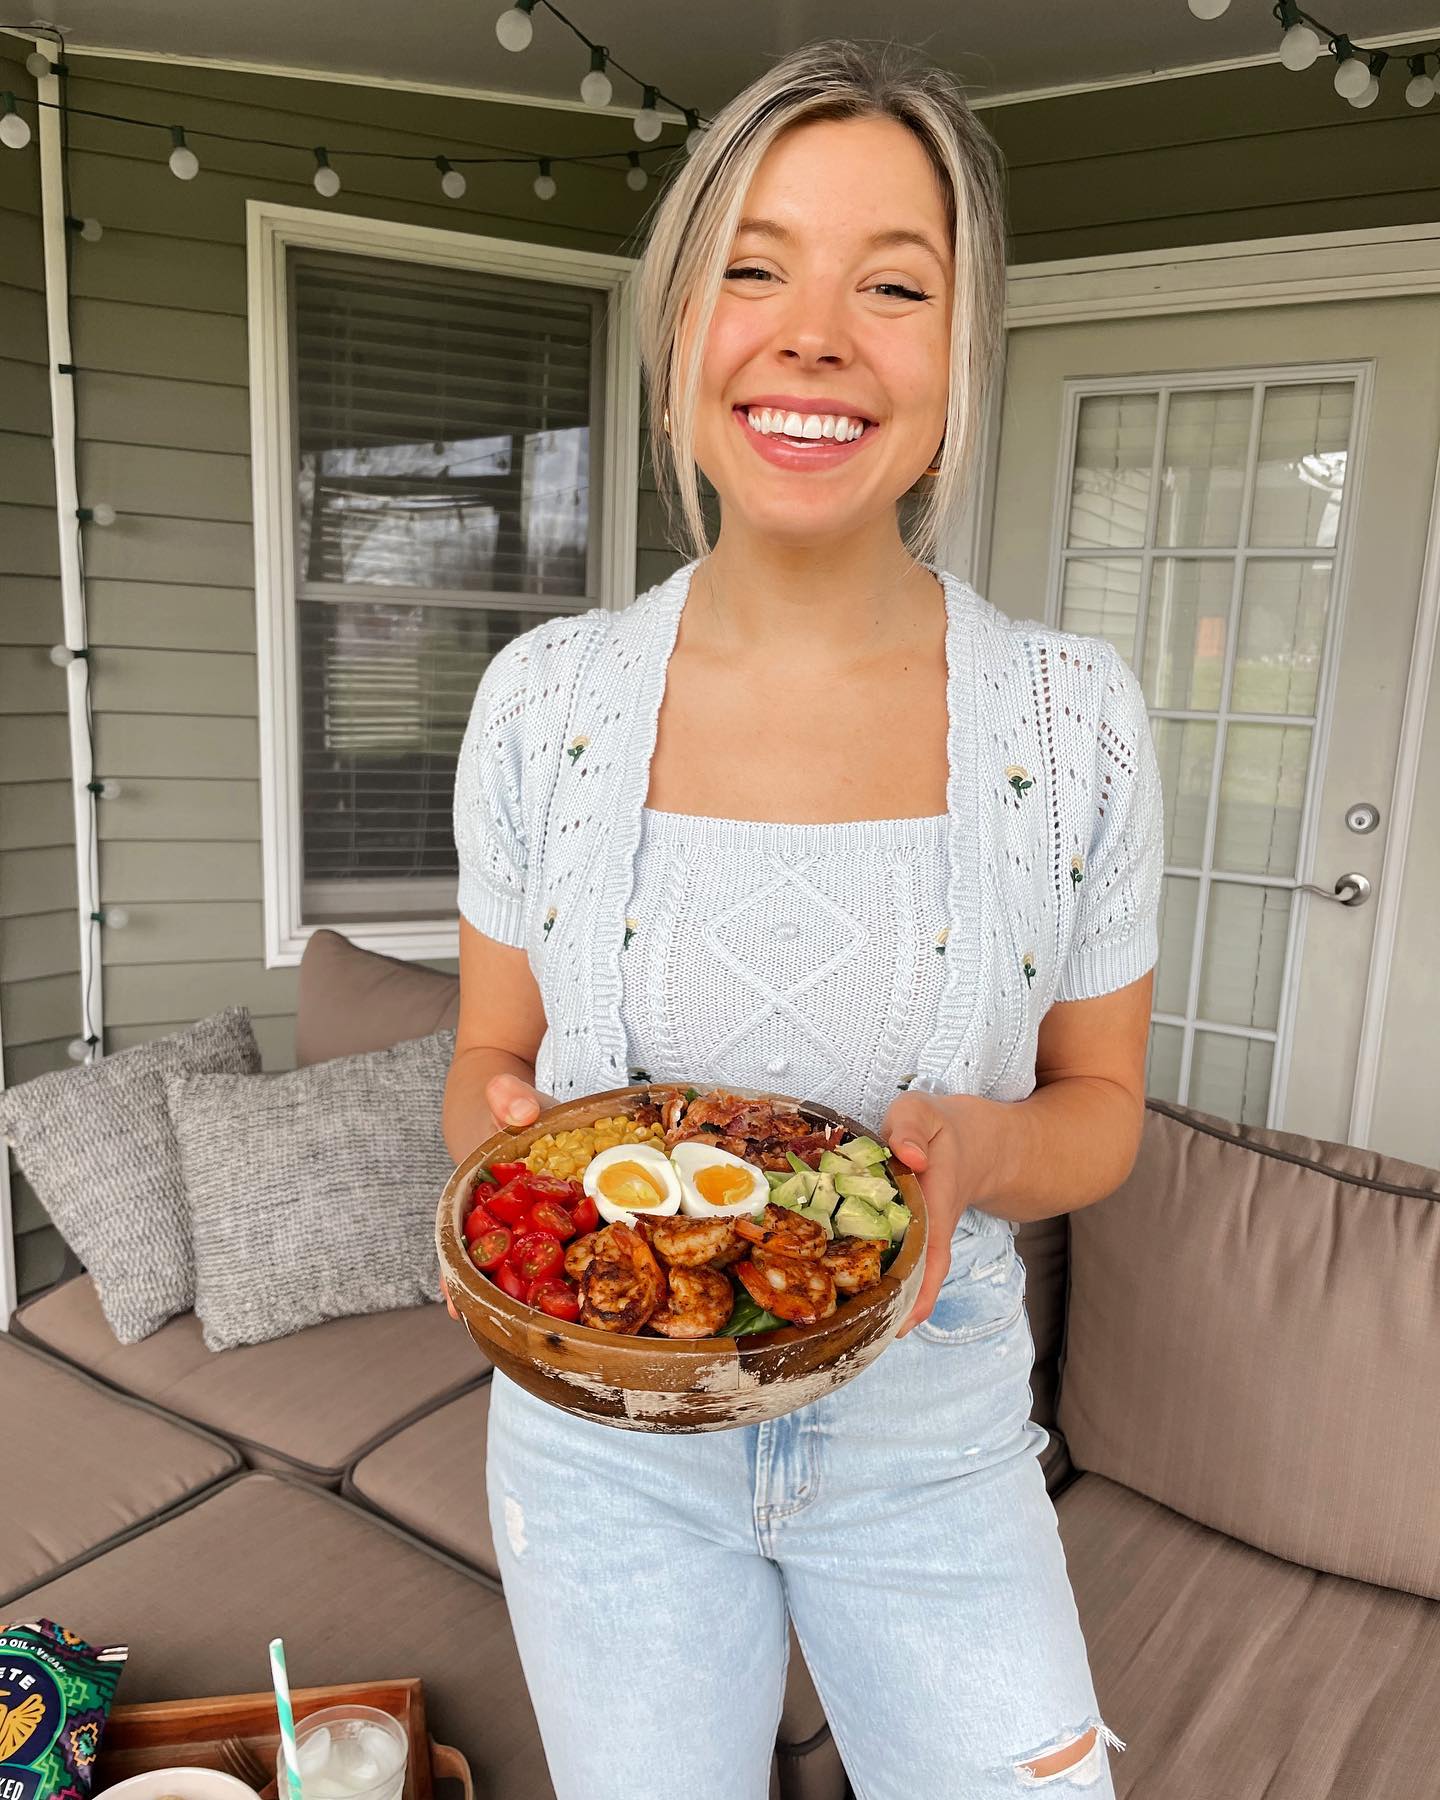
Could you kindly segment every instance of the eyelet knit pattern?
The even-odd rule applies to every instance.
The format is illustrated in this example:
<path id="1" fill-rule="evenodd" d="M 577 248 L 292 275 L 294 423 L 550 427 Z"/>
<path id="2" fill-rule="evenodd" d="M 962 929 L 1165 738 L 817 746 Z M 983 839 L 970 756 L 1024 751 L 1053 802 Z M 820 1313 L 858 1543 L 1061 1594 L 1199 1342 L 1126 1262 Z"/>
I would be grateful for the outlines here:
<path id="1" fill-rule="evenodd" d="M 1032 1091 L 1038 1024 L 1052 1003 L 1098 996 L 1136 980 L 1155 964 L 1164 834 L 1160 778 L 1138 680 L 1106 641 L 1006 617 L 950 572 L 930 566 L 943 587 L 946 611 L 948 762 L 942 990 L 908 1086 L 1018 1100 Z M 664 681 L 694 568 L 693 561 L 616 613 L 602 608 L 530 628 L 497 653 L 480 681 L 457 768 L 454 810 L 461 914 L 482 933 L 529 952 L 548 1022 L 537 1058 L 537 1086 L 560 1099 L 625 1085 L 639 1062 L 627 1033 L 626 963 L 645 924 L 637 909 L 638 857 Z M 734 1059 L 728 1079 L 772 1086 L 759 1050 Z M 703 1044 L 702 1022 L 687 1020 L 688 1048 Z M 838 828 L 773 825 L 779 835 Z M 696 982 L 685 1011 L 710 1001 Z"/>

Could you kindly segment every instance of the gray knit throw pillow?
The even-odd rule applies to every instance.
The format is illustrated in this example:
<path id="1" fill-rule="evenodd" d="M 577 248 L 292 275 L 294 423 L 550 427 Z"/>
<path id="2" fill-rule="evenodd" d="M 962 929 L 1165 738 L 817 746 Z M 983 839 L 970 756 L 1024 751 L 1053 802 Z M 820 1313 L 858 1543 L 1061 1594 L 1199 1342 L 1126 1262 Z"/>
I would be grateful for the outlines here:
<path id="1" fill-rule="evenodd" d="M 439 1277 L 434 1238 L 437 1202 L 454 1166 L 440 1132 L 443 1094 L 455 1036 L 449 1031 L 256 1081 L 221 1075 L 176 1074 L 166 1083 L 191 1213 L 196 1280 L 196 1309 L 207 1347 L 218 1350 L 275 1339 L 324 1320 L 438 1302 Z"/>
<path id="2" fill-rule="evenodd" d="M 194 1303 L 189 1214 L 163 1078 L 171 1072 L 215 1071 L 240 1080 L 260 1070 L 260 1056 L 246 1008 L 234 1006 L 181 1031 L 71 1069 L 47 1073 L 0 1094 L 0 1131 L 14 1150 L 22 1170 L 61 1235 L 94 1279 L 103 1314 L 120 1343 L 136 1343 Z"/>

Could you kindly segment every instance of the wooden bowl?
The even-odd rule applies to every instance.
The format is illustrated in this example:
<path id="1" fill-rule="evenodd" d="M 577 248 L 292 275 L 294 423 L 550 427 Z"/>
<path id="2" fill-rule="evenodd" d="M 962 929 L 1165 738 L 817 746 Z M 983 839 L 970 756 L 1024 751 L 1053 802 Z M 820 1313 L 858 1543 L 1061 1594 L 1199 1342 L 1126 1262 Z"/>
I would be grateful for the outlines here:
<path id="1" fill-rule="evenodd" d="M 499 1132 L 477 1147 L 452 1174 L 438 1208 L 437 1243 L 443 1280 L 473 1340 L 500 1370 L 534 1395 L 576 1415 L 626 1429 L 671 1433 L 710 1431 L 751 1424 L 788 1413 L 838 1388 L 865 1368 L 890 1342 L 915 1301 L 922 1275 L 927 1216 L 919 1181 L 892 1157 L 882 1167 L 916 1217 L 878 1285 L 840 1304 L 832 1317 L 812 1325 L 788 1327 L 756 1337 L 674 1340 L 651 1336 L 613 1334 L 553 1318 L 510 1298 L 469 1260 L 461 1231 L 479 1164 L 524 1157 L 535 1137 L 595 1121 L 674 1091 L 678 1082 L 621 1087 L 554 1106 L 527 1128 Z M 724 1085 L 721 1091 L 748 1099 L 777 1101 L 821 1125 L 841 1125 L 849 1136 L 870 1135 L 858 1122 L 825 1107 L 769 1092 Z"/>

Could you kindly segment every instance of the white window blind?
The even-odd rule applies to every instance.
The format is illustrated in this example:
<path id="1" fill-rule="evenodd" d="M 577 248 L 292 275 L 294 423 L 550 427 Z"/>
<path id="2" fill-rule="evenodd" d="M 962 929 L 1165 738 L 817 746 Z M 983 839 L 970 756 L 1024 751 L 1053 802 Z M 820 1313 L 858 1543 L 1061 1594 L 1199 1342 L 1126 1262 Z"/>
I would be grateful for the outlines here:
<path id="1" fill-rule="evenodd" d="M 600 420 L 605 295 L 598 290 L 384 260 L 301 251 L 289 258 L 296 560 L 296 638 L 303 919 L 308 924 L 453 917 L 457 871 L 450 821 L 455 760 L 477 683 L 494 652 L 537 619 L 576 612 L 596 602 Z"/>

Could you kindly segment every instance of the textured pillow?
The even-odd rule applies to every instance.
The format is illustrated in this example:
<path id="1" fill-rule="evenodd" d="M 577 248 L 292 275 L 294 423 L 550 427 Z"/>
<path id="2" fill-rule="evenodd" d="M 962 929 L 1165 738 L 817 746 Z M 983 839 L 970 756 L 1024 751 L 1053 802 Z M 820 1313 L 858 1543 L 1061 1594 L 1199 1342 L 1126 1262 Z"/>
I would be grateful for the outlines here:
<path id="1" fill-rule="evenodd" d="M 443 1092 L 455 1036 L 447 1032 L 258 1081 L 223 1075 L 179 1074 L 166 1085 L 190 1208 L 196 1280 L 195 1310 L 212 1351 L 266 1341 L 327 1320 L 433 1302 L 440 1292 L 434 1233 L 436 1205 L 454 1166 L 440 1134 Z"/>
<path id="2" fill-rule="evenodd" d="M 120 1343 L 137 1342 L 192 1305 L 194 1293 L 189 1214 L 164 1083 L 167 1073 L 210 1070 L 239 1080 L 260 1070 L 260 1057 L 246 1008 L 235 1006 L 179 1032 L 75 1068 L 44 1074 L 0 1095 L 0 1128 L 54 1224 L 94 1279 L 105 1318 Z"/>
<path id="3" fill-rule="evenodd" d="M 336 931 L 323 929 L 313 932 L 304 950 L 299 971 L 295 1042 L 297 1066 L 302 1067 L 335 1058 L 372 1051 L 455 1027 L 458 1018 L 459 976 L 356 947 Z"/>

